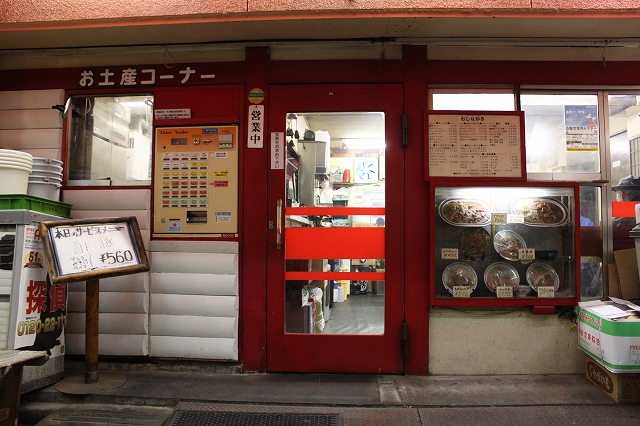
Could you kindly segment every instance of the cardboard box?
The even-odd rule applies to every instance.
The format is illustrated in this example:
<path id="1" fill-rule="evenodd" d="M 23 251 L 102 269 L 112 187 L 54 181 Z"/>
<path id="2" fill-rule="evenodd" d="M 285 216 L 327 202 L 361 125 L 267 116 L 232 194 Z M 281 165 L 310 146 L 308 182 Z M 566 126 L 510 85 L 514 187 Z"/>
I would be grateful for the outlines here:
<path id="1" fill-rule="evenodd" d="M 616 250 L 613 254 L 617 272 L 617 279 L 619 287 L 621 299 L 630 300 L 640 299 L 640 277 L 638 265 L 638 260 L 635 247 L 634 249 Z"/>
<path id="2" fill-rule="evenodd" d="M 620 288 L 620 283 L 618 277 L 618 273 L 617 268 L 615 263 L 612 263 L 608 265 L 609 288 L 608 286 L 609 291 L 608 293 L 610 297 L 622 298 L 623 299 Z"/>
<path id="3" fill-rule="evenodd" d="M 640 403 L 640 374 L 636 373 L 614 373 L 609 371 L 593 358 L 587 356 L 586 367 L 586 378 L 599 387 L 616 402 L 623 403 Z"/>
<path id="4" fill-rule="evenodd" d="M 590 356 L 597 360 L 607 369 L 612 372 L 640 372 L 640 307 L 622 299 L 610 298 L 609 302 L 597 300 L 579 303 L 579 347 Z"/>

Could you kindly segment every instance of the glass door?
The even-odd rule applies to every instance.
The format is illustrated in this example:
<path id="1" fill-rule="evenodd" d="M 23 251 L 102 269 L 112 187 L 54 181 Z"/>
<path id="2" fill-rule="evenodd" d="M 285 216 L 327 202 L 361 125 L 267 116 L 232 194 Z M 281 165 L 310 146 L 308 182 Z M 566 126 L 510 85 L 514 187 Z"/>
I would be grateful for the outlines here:
<path id="1" fill-rule="evenodd" d="M 403 150 L 401 141 L 402 87 L 398 85 L 294 85 L 270 87 L 269 118 L 270 132 L 282 132 L 286 141 L 287 162 L 284 169 L 269 170 L 269 203 L 275 215 L 275 227 L 269 249 L 268 304 L 268 367 L 270 371 L 402 373 L 401 329 L 404 316 L 403 245 Z"/>

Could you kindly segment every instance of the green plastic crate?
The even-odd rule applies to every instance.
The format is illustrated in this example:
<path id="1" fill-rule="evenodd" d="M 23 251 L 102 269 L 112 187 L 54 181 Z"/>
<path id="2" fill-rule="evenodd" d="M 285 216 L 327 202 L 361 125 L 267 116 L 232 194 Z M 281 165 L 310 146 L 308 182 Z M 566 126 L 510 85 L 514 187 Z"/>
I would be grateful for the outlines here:
<path id="1" fill-rule="evenodd" d="M 43 198 L 25 194 L 0 194 L 0 210 L 13 210 L 17 209 L 30 210 L 37 212 L 65 218 L 70 218 L 72 205 L 65 203 Z"/>

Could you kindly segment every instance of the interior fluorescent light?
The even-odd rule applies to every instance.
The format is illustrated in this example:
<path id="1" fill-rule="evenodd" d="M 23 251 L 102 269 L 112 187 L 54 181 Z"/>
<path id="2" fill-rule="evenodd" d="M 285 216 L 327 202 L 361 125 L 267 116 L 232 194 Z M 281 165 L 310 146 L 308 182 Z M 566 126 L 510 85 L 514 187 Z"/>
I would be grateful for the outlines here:
<path id="1" fill-rule="evenodd" d="M 352 149 L 385 149 L 385 140 L 382 138 L 363 138 L 361 139 L 342 139 L 341 141 L 347 148 Z"/>

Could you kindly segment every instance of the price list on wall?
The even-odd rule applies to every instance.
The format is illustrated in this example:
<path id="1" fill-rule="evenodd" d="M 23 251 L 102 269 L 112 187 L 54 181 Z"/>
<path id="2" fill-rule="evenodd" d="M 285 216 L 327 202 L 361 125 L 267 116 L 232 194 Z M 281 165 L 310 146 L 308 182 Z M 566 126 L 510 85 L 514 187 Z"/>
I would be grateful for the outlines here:
<path id="1" fill-rule="evenodd" d="M 523 116 L 521 112 L 497 113 L 471 113 L 430 111 L 425 118 L 427 149 L 426 177 L 457 177 L 524 178 Z"/>

